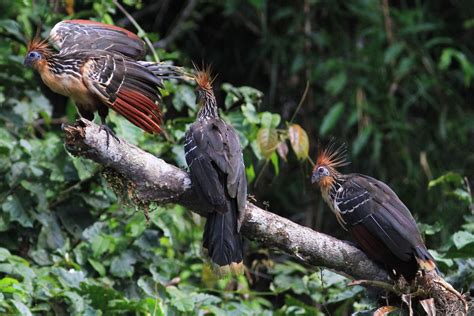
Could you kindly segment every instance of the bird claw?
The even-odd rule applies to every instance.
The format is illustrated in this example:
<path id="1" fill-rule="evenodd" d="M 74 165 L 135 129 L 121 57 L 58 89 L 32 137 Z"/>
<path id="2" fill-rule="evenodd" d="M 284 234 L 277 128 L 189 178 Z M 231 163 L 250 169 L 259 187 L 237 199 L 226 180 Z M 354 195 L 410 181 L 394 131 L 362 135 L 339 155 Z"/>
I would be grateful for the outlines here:
<path id="1" fill-rule="evenodd" d="M 99 132 L 101 131 L 105 131 L 106 133 L 107 141 L 107 149 L 109 146 L 110 140 L 110 136 L 111 136 L 119 143 L 120 143 L 120 139 L 116 136 L 112 129 L 105 124 L 102 124 L 101 123 Z"/>

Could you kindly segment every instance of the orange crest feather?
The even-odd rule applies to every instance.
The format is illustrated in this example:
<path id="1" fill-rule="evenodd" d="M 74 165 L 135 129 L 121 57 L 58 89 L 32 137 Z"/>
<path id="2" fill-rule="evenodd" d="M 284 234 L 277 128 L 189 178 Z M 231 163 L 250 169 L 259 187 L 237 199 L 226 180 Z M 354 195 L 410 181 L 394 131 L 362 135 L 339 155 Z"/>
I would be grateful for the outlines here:
<path id="1" fill-rule="evenodd" d="M 326 166 L 334 170 L 338 167 L 347 166 L 349 162 L 346 155 L 347 151 L 345 144 L 341 144 L 340 146 L 336 147 L 335 142 L 331 141 L 329 145 L 325 148 L 321 149 L 321 146 L 318 150 L 318 155 L 316 163 L 314 169 L 322 165 Z"/>
<path id="2" fill-rule="evenodd" d="M 28 43 L 27 48 L 28 52 L 35 51 L 37 51 L 42 54 L 42 55 L 47 57 L 51 55 L 52 53 L 49 43 L 47 39 L 43 40 L 42 41 L 39 37 L 35 37 Z"/>
<path id="3" fill-rule="evenodd" d="M 210 65 L 201 67 L 201 68 L 197 67 L 194 63 L 194 66 L 197 72 L 194 76 L 194 78 L 199 87 L 205 90 L 212 90 L 212 84 L 215 79 L 215 77 L 213 78 L 211 74 L 212 70 L 212 68 Z"/>

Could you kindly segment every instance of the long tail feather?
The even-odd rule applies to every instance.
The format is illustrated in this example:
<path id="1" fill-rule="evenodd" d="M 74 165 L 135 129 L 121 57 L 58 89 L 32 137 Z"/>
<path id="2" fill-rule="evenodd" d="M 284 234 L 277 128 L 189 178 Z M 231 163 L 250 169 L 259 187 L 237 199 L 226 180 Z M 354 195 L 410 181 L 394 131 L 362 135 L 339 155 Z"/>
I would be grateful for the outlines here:
<path id="1" fill-rule="evenodd" d="M 230 273 L 235 275 L 243 273 L 243 258 L 242 239 L 240 235 L 237 231 L 237 215 L 236 206 L 224 213 L 212 212 L 208 216 L 204 231 L 203 246 L 207 251 L 213 267 L 218 276 L 223 276 Z"/>

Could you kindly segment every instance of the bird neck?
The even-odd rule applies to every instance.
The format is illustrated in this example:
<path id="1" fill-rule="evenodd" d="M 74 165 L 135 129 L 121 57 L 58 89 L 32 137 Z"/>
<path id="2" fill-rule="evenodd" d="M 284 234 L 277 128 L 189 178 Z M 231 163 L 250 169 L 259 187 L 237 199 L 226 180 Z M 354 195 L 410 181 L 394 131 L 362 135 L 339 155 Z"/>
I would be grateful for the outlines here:
<path id="1" fill-rule="evenodd" d="M 328 204 L 332 204 L 329 202 L 333 201 L 337 193 L 342 187 L 344 183 L 347 179 L 347 176 L 335 171 L 331 177 L 330 181 L 326 181 L 325 185 L 321 185 L 321 190 L 323 197 L 326 201 Z"/>
<path id="2" fill-rule="evenodd" d="M 203 120 L 211 118 L 219 118 L 217 103 L 216 99 L 212 90 L 203 90 L 202 93 L 199 93 L 199 97 L 198 103 L 202 105 L 198 113 L 198 119 Z"/>
<path id="3" fill-rule="evenodd" d="M 47 61 L 50 71 L 56 74 L 66 73 L 71 74 L 76 74 L 80 72 L 80 68 L 84 61 L 79 58 L 65 58 L 58 54 L 50 57 Z"/>

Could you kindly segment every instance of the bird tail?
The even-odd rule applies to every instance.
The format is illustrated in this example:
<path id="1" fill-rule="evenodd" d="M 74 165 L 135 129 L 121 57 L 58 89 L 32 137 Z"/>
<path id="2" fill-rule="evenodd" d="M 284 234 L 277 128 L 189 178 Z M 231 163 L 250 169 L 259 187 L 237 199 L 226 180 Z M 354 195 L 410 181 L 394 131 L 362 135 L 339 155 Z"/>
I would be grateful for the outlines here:
<path id="1" fill-rule="evenodd" d="M 419 246 L 415 247 L 415 257 L 419 266 L 421 270 L 426 271 L 432 271 L 434 270 L 438 275 L 440 272 L 436 265 L 436 263 L 434 259 L 425 247 L 424 247 Z"/>
<path id="2" fill-rule="evenodd" d="M 242 274 L 243 270 L 243 251 L 242 238 L 237 229 L 237 204 L 224 213 L 212 212 L 208 215 L 204 230 L 203 247 L 206 250 L 211 262 L 214 272 L 220 277 L 224 276 L 230 273 L 234 275 Z"/>

